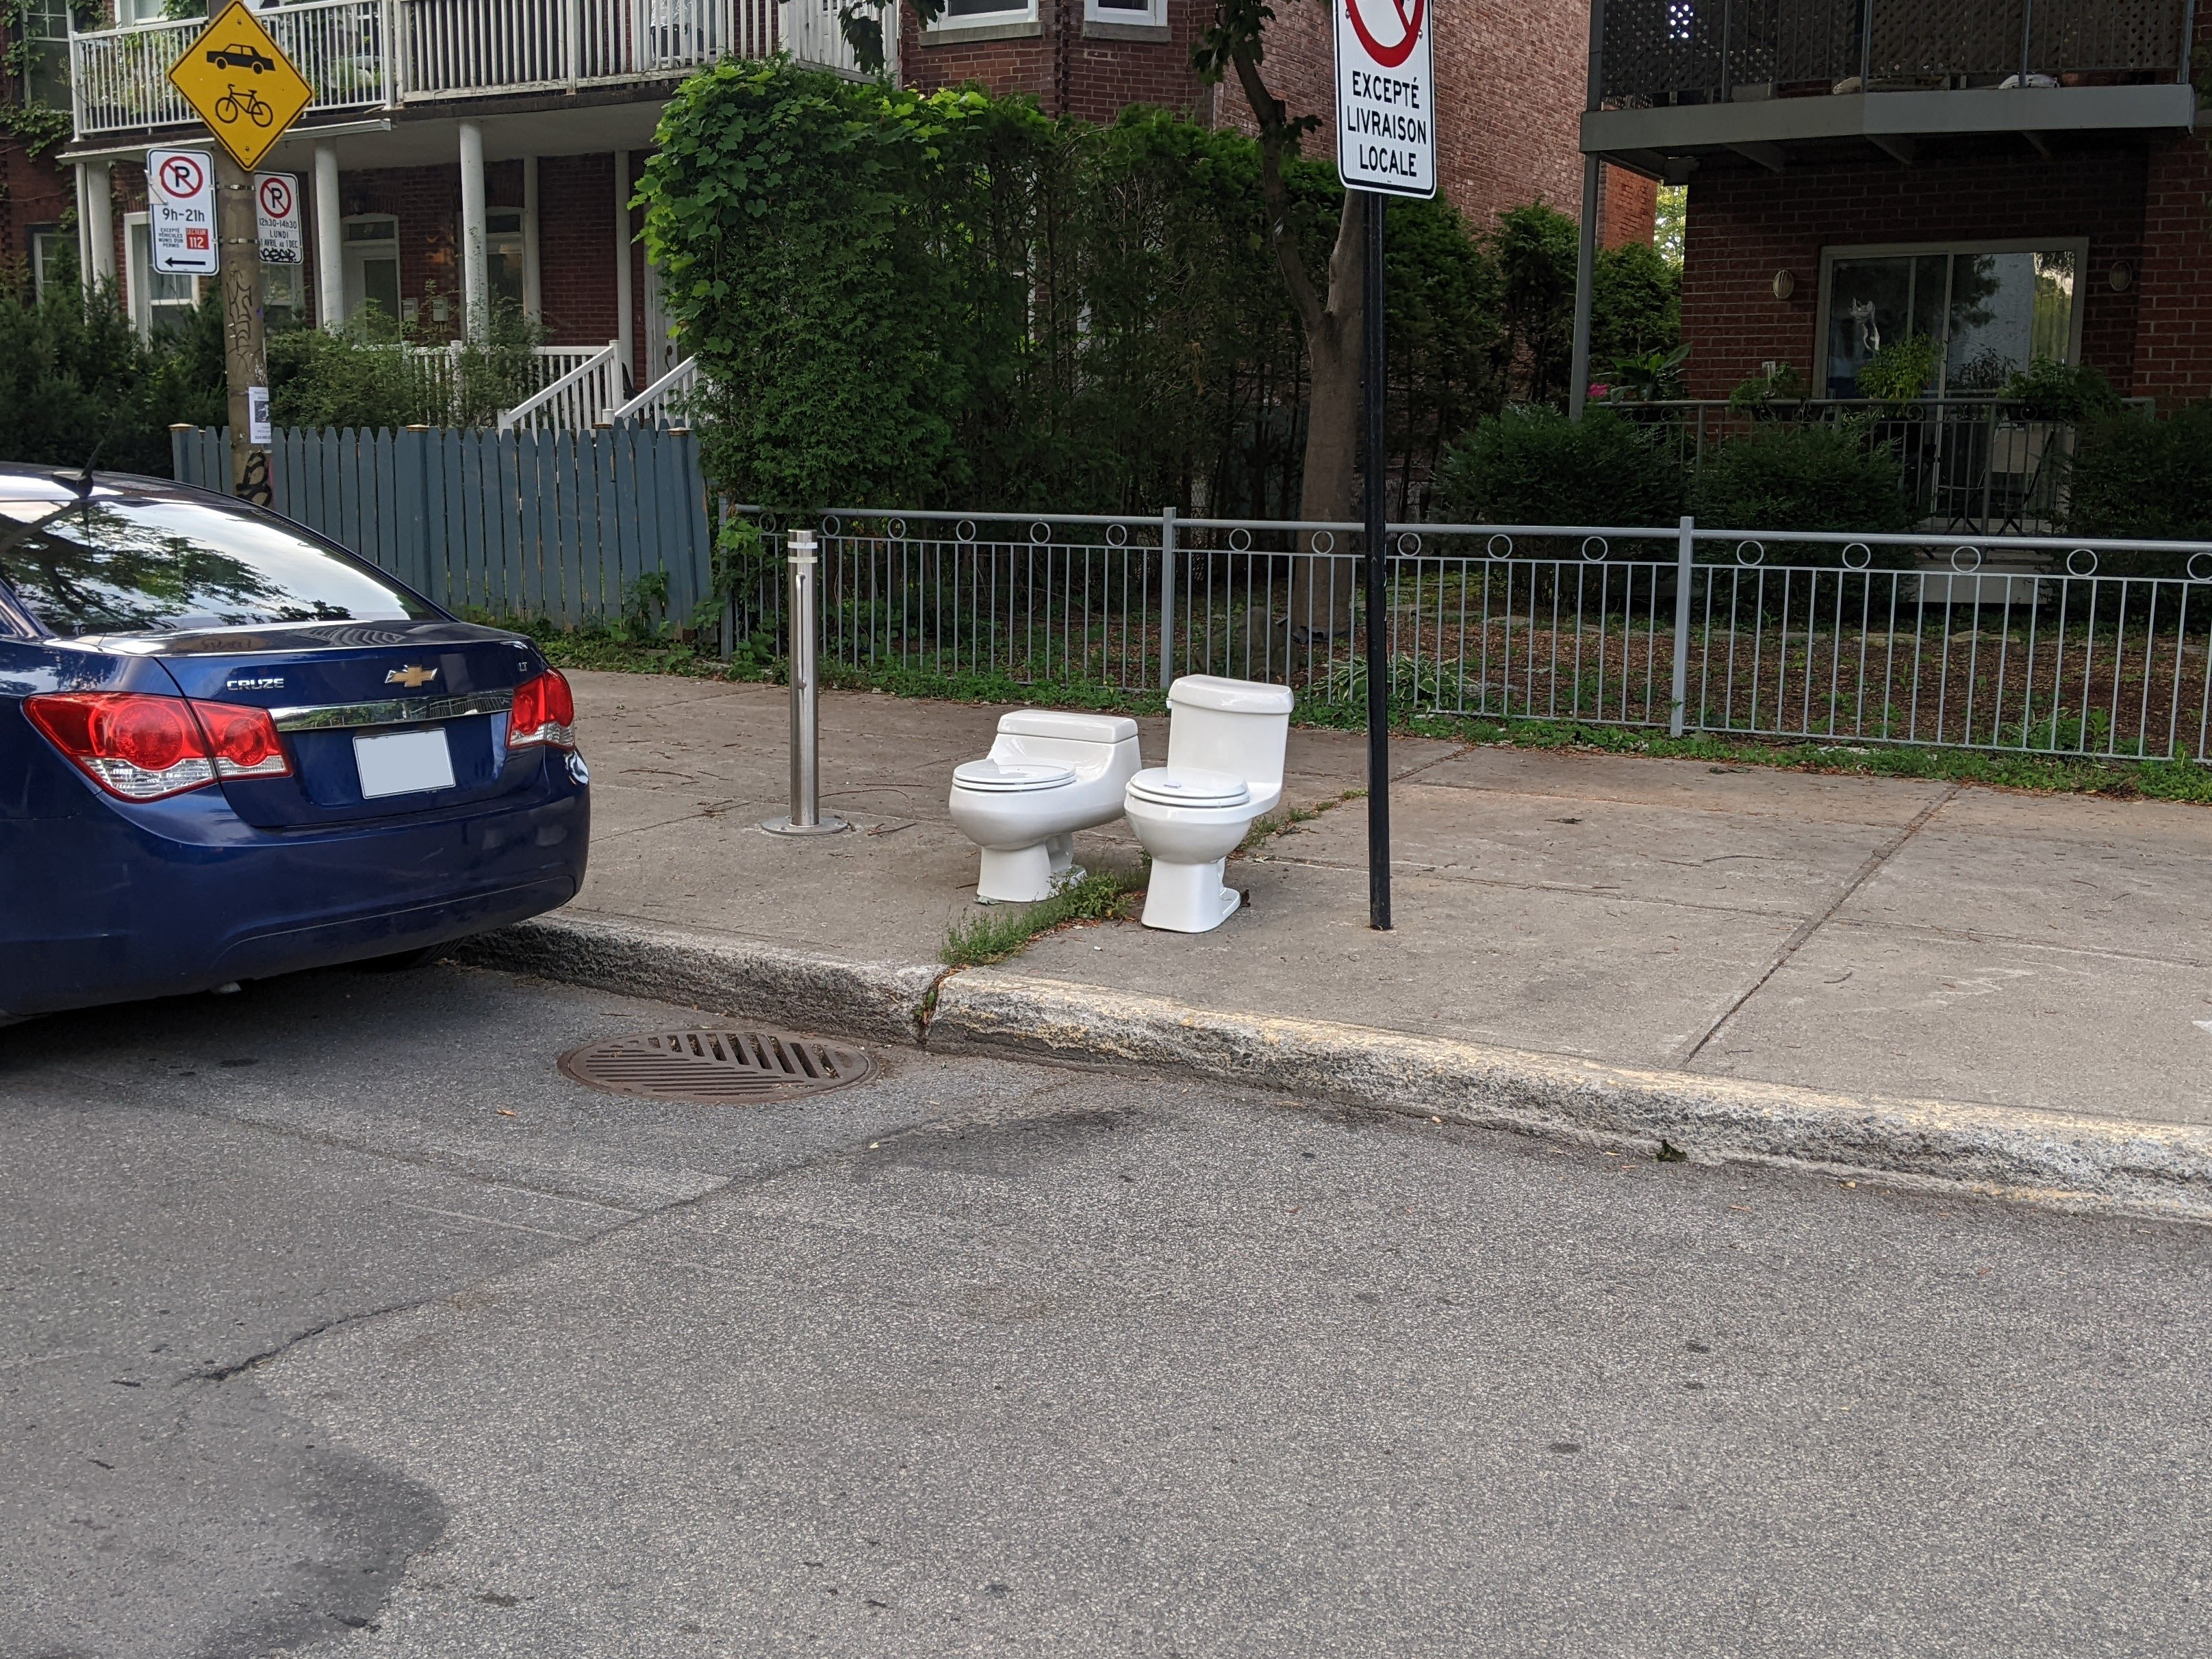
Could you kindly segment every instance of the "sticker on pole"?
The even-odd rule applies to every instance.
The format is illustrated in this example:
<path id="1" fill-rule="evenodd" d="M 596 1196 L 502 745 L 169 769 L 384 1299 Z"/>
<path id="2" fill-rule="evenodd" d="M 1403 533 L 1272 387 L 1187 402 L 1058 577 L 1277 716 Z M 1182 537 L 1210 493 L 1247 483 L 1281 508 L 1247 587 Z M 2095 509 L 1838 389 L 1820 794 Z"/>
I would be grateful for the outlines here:
<path id="1" fill-rule="evenodd" d="M 154 271 L 163 274 L 213 275 L 219 270 L 212 157 L 202 150 L 152 149 L 148 152 L 148 210 L 150 262 Z"/>
<path id="2" fill-rule="evenodd" d="M 167 78 L 244 169 L 252 170 L 311 101 L 314 94 L 260 21 L 240 0 L 231 0 L 169 68 Z"/>
<path id="3" fill-rule="evenodd" d="M 1436 195 L 1436 137 L 1429 0 L 1335 0 L 1336 113 L 1339 175 L 1346 188 L 1421 198 Z"/>
<path id="4" fill-rule="evenodd" d="M 289 173 L 258 173 L 253 177 L 259 257 L 264 264 L 298 266 L 303 263 L 303 246 L 297 178 Z"/>

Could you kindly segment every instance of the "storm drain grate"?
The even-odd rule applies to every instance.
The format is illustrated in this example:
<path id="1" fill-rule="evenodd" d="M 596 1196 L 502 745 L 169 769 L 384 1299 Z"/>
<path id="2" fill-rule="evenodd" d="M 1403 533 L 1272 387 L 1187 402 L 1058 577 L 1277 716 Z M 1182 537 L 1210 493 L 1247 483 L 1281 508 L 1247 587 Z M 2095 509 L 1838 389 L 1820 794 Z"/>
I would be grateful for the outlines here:
<path id="1" fill-rule="evenodd" d="M 869 1077 L 875 1065 L 865 1049 L 766 1030 L 744 1029 L 658 1031 L 610 1039 L 570 1051 L 558 1060 L 561 1072 L 583 1085 L 605 1091 L 662 1100 L 696 1103 L 746 1103 L 792 1098 L 847 1086 Z"/>

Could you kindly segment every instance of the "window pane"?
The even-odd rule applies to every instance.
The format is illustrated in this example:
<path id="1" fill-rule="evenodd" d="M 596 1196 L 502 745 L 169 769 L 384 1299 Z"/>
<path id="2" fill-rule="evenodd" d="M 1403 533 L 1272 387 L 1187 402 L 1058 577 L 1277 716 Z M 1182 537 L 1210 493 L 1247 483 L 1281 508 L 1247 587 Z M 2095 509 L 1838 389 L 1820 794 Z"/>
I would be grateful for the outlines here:
<path id="1" fill-rule="evenodd" d="M 1837 260 L 1832 267 L 1826 392 L 1829 397 L 1847 398 L 1859 396 L 1857 371 L 1882 345 L 1909 332 L 1914 261 L 1909 257 Z"/>
<path id="2" fill-rule="evenodd" d="M 104 632 L 141 632 L 313 620 L 398 620 L 434 614 L 364 564 L 327 550 L 256 514 L 195 502 L 106 498 L 66 510 L 39 532 L 0 552 L 0 575 L 35 618 L 64 638 Z M 0 502 L 0 528 L 32 522 L 54 510 L 51 501 Z"/>
<path id="3" fill-rule="evenodd" d="M 352 243 L 394 241 L 397 238 L 397 219 L 386 217 L 350 221 L 344 227 L 345 240 Z"/>
<path id="4" fill-rule="evenodd" d="M 492 235 L 487 244 L 487 270 L 491 293 L 520 305 L 523 296 L 523 250 L 521 238 L 518 235 Z"/>
<path id="5" fill-rule="evenodd" d="M 2035 254 L 2023 253 L 1961 253 L 1954 257 L 1948 349 L 1946 356 L 1948 390 L 1965 392 L 1996 391 L 2032 359 L 2037 293 Z"/>
<path id="6" fill-rule="evenodd" d="M 2033 357 L 2064 362 L 2070 357 L 2075 278 L 2075 257 L 2071 249 L 2035 255 L 2036 294 L 2033 338 Z"/>
<path id="7" fill-rule="evenodd" d="M 944 15 L 947 17 L 960 17 L 1012 15 L 1025 15 L 1028 9 L 1027 0 L 947 0 Z"/>
<path id="8" fill-rule="evenodd" d="M 379 306 L 387 318 L 400 316 L 399 267 L 396 258 L 371 258 L 362 260 L 362 294 L 365 301 Z"/>

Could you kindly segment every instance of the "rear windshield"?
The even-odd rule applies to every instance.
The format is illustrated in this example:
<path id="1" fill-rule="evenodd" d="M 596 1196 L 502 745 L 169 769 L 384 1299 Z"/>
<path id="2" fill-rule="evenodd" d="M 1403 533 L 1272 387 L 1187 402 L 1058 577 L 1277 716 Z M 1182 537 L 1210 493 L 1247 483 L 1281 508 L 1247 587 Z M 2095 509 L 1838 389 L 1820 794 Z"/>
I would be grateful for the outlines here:
<path id="1" fill-rule="evenodd" d="M 0 501 L 0 578 L 36 620 L 60 637 L 321 621 L 426 619 L 438 614 L 364 564 L 333 552 L 269 519 L 190 501 L 97 498 L 82 506 L 70 506 L 33 531 L 27 528 L 56 510 L 53 501 Z"/>

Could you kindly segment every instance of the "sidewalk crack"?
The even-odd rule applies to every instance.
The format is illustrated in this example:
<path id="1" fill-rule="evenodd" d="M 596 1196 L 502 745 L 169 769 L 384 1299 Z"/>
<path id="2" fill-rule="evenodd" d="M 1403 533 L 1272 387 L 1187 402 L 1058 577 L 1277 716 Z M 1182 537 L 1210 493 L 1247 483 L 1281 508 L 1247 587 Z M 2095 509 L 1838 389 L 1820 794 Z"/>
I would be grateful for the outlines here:
<path id="1" fill-rule="evenodd" d="M 1906 825 L 1869 855 L 1823 910 L 1801 923 L 1784 940 L 1762 972 L 1707 1027 L 1675 1063 L 1687 1070 L 1728 1024 L 1844 905 L 1860 888 L 1884 866 L 1937 812 L 1961 793 L 1964 786 L 1954 782 L 1923 807 Z"/>

